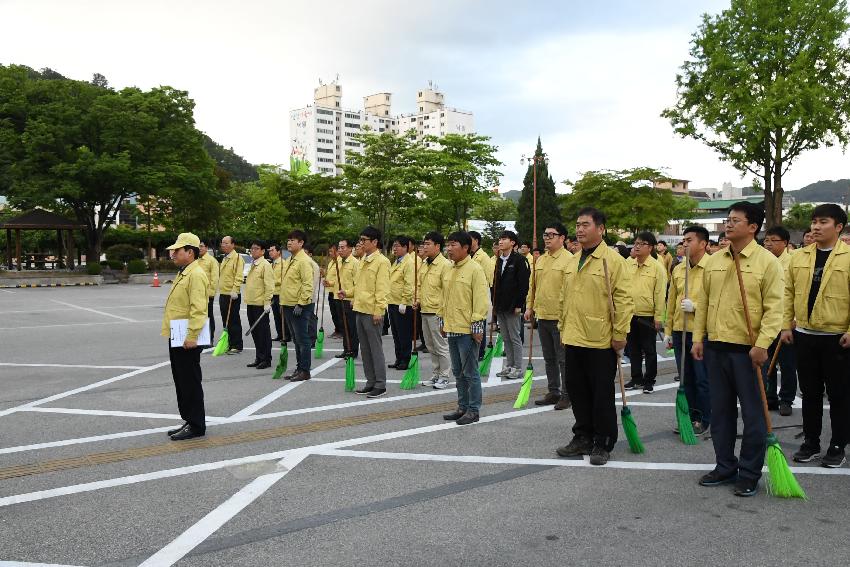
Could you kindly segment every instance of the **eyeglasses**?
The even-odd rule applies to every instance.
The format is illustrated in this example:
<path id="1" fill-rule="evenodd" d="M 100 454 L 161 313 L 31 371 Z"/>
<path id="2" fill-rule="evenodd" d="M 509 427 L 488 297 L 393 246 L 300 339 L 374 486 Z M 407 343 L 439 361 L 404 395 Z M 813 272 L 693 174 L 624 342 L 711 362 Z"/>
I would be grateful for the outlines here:
<path id="1" fill-rule="evenodd" d="M 734 225 L 738 224 L 742 222 L 746 222 L 746 220 L 744 219 L 728 218 L 723 222 L 727 225 Z"/>
<path id="2" fill-rule="evenodd" d="M 543 234 L 543 238 L 554 238 L 562 235 L 556 232 L 544 232 Z"/>
<path id="3" fill-rule="evenodd" d="M 785 241 L 780 239 L 770 239 L 766 238 L 763 242 L 765 243 L 763 244 L 781 244 L 785 243 Z"/>
<path id="4" fill-rule="evenodd" d="M 359 242 L 362 243 L 367 242 L 372 240 L 374 239 L 369 239 L 371 238 L 361 236 L 359 239 Z"/>
<path id="5" fill-rule="evenodd" d="M 636 242 L 632 245 L 635 247 L 651 246 L 652 245 L 646 242 Z"/>

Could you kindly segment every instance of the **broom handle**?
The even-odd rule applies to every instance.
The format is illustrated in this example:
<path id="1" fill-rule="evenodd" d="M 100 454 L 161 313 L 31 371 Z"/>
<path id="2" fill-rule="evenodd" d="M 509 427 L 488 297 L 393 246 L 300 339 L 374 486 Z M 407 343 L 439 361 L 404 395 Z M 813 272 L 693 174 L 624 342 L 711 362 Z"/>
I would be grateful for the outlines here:
<path id="1" fill-rule="evenodd" d="M 412 305 L 413 313 L 413 339 L 412 344 L 414 352 L 415 352 L 417 340 L 417 332 L 418 328 L 417 323 L 417 311 L 416 306 L 418 298 L 418 267 L 419 259 L 415 252 L 413 257 L 414 269 L 414 284 L 413 307 Z"/>
<path id="2" fill-rule="evenodd" d="M 327 295 L 327 291 L 323 284 L 323 283 L 320 277 L 319 286 L 320 291 L 322 291 L 320 305 L 320 310 L 321 314 L 320 319 L 320 329 L 323 329 L 324 312 L 325 296 Z"/>
<path id="3" fill-rule="evenodd" d="M 497 280 L 496 275 L 498 268 L 499 253 L 497 252 L 494 264 L 493 283 L 492 319 L 490 325 L 489 340 L 489 344 L 493 344 L 493 335 L 495 327 L 497 324 L 497 318 L 495 306 L 497 294 L 498 281 Z"/>
<path id="4" fill-rule="evenodd" d="M 777 346 L 771 359 L 767 373 L 768 378 L 770 376 L 775 368 L 780 350 L 783 344 L 781 340 L 777 342 Z"/>
<path id="5" fill-rule="evenodd" d="M 341 309 L 342 309 L 345 345 L 346 352 L 350 355 L 350 345 L 349 332 L 347 322 L 347 314 L 345 304 L 346 299 L 340 300 Z M 338 255 L 334 254 L 334 258 L 338 284 L 340 288 L 342 283 L 339 268 L 339 264 Z"/>
<path id="6" fill-rule="evenodd" d="M 739 258 L 730 245 L 730 252 L 734 259 L 741 298 L 751 346 L 755 347 L 756 341 L 748 308 L 748 303 L 741 270 Z M 763 409 L 763 411 L 766 422 L 768 434 L 771 434 L 773 430 L 766 397 L 766 394 L 760 365 L 755 367 Z"/>
<path id="7" fill-rule="evenodd" d="M 269 312 L 264 311 L 250 327 L 248 331 L 244 334 L 245 337 L 249 336 L 254 329 L 260 322 L 262 318 L 269 314 Z"/>
<path id="8" fill-rule="evenodd" d="M 685 368 L 687 352 L 686 344 L 687 326 L 687 317 L 688 313 L 682 310 L 683 320 L 682 349 L 680 369 L 680 384 L 684 385 Z M 689 288 L 688 282 L 689 274 L 689 263 L 690 261 L 686 252 L 685 262 L 684 300 L 688 298 Z"/>
<path id="9" fill-rule="evenodd" d="M 531 278 L 532 282 L 531 305 L 531 313 L 532 315 L 530 323 L 530 337 L 528 349 L 528 365 L 531 366 L 532 362 L 532 352 L 534 336 L 534 312 L 533 308 L 536 292 L 536 272 L 535 268 L 536 264 L 536 258 L 532 255 L 532 273 Z"/>
<path id="10" fill-rule="evenodd" d="M 613 341 L 615 313 L 612 288 L 607 260 L 604 256 L 602 259 L 607 291 L 609 312 L 611 321 L 612 331 L 612 339 Z M 621 362 L 621 358 L 619 352 L 616 352 L 617 360 L 618 378 L 621 391 L 621 396 L 623 407 L 627 407 L 626 395 Z"/>
<path id="11" fill-rule="evenodd" d="M 233 299 L 231 295 L 230 299 L 227 312 L 225 324 L 225 330 L 228 328 L 232 304 L 233 304 Z"/>

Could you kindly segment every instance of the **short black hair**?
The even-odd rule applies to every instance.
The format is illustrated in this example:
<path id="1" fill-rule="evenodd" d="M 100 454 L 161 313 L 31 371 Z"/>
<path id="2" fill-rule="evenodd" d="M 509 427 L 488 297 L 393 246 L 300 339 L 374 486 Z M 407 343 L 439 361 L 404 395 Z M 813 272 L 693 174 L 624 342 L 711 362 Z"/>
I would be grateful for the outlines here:
<path id="1" fill-rule="evenodd" d="M 365 237 L 370 240 L 376 240 L 380 241 L 382 237 L 381 231 L 377 228 L 373 226 L 367 226 L 360 232 L 360 236 Z"/>
<path id="2" fill-rule="evenodd" d="M 786 242 L 790 242 L 790 233 L 784 226 L 778 225 L 771 228 L 767 229 L 765 233 L 765 237 L 770 236 L 775 236 L 779 237 L 782 241 Z"/>
<path id="3" fill-rule="evenodd" d="M 550 228 L 555 229 L 558 234 L 562 236 L 567 236 L 568 232 L 565 226 L 560 222 L 553 222 L 548 224 L 544 228 L 544 230 Z"/>
<path id="4" fill-rule="evenodd" d="M 471 239 L 476 240 L 479 244 L 480 245 L 482 239 L 482 235 L 477 231 L 468 231 L 467 235 L 469 235 Z"/>
<path id="5" fill-rule="evenodd" d="M 258 239 L 254 239 L 250 241 L 250 246 L 254 246 L 255 245 L 265 251 L 266 250 L 268 246 L 266 242 L 266 241 Z"/>
<path id="6" fill-rule="evenodd" d="M 401 235 L 400 235 L 398 236 L 397 236 L 393 239 L 393 243 L 398 242 L 402 247 L 407 248 L 408 248 L 411 241 L 409 237 Z"/>
<path id="7" fill-rule="evenodd" d="M 663 244 L 665 248 L 669 248 L 669 247 L 666 241 L 662 240 L 655 243 L 657 244 L 655 245 L 659 244 Z M 684 231 L 687 232 L 687 231 L 688 230 Z"/>
<path id="8" fill-rule="evenodd" d="M 280 251 L 281 251 L 281 245 L 278 243 L 273 241 L 273 242 L 268 243 L 268 249 L 274 248 L 275 250 Z"/>
<path id="9" fill-rule="evenodd" d="M 708 230 L 704 227 L 696 225 L 692 225 L 685 228 L 682 235 L 690 233 L 696 235 L 699 240 L 716 244 L 716 242 L 709 240 L 710 236 Z"/>
<path id="10" fill-rule="evenodd" d="M 656 238 L 652 232 L 647 231 L 643 231 L 636 234 L 636 239 L 640 239 L 649 244 L 654 246 L 658 243 Z"/>
<path id="11" fill-rule="evenodd" d="M 809 227 L 804 230 L 803 235 L 804 237 L 807 234 L 811 233 L 811 228 Z"/>
<path id="12" fill-rule="evenodd" d="M 196 247 L 187 245 L 182 247 L 185 250 L 194 252 L 194 259 L 197 260 L 200 256 L 200 251 L 198 247 Z"/>
<path id="13" fill-rule="evenodd" d="M 714 240 L 709 240 L 709 245 L 714 246 L 718 245 L 719 244 L 718 241 Z"/>
<path id="14" fill-rule="evenodd" d="M 465 247 L 470 248 L 472 243 L 472 238 L 469 232 L 461 231 L 456 231 L 449 234 L 445 239 L 447 242 L 451 241 L 456 242 L 462 246 L 467 246 Z"/>
<path id="15" fill-rule="evenodd" d="M 441 248 L 445 245 L 445 240 L 443 236 L 440 232 L 434 231 L 430 231 L 424 235 L 423 240 L 429 240 Z"/>
<path id="16" fill-rule="evenodd" d="M 312 244 L 308 244 L 305 242 L 304 246 L 303 244 L 303 249 L 308 253 L 311 255 L 314 253 L 314 247 Z"/>
<path id="17" fill-rule="evenodd" d="M 349 238 L 345 237 L 347 238 L 341 238 L 340 237 L 339 242 L 345 242 L 347 247 L 354 248 L 356 245 L 356 239 Z"/>
<path id="18" fill-rule="evenodd" d="M 765 216 L 764 208 L 749 201 L 739 201 L 730 206 L 727 212 L 739 212 L 744 214 L 748 224 L 754 224 L 757 226 L 756 235 L 761 231 Z"/>
<path id="19" fill-rule="evenodd" d="M 543 247 L 537 246 L 539 247 L 534 248 L 532 252 L 537 252 L 540 254 L 546 253 Z"/>
<path id="20" fill-rule="evenodd" d="M 577 218 L 583 216 L 590 216 L 592 219 L 595 225 L 605 225 L 607 220 L 606 215 L 601 211 L 593 207 L 584 207 L 579 210 L 576 216 Z"/>
<path id="21" fill-rule="evenodd" d="M 521 246 L 525 246 L 529 248 L 530 250 L 532 247 L 532 245 L 530 241 L 523 241 L 521 244 Z"/>
<path id="22" fill-rule="evenodd" d="M 499 239 L 507 238 L 513 241 L 515 245 L 518 244 L 519 240 L 517 235 L 515 232 L 508 230 L 504 230 L 499 234 Z"/>
<path id="23" fill-rule="evenodd" d="M 305 243 L 307 239 L 306 234 L 303 230 L 298 229 L 294 229 L 289 232 L 287 239 L 294 239 L 299 240 Z"/>
<path id="24" fill-rule="evenodd" d="M 811 216 L 812 220 L 819 218 L 829 218 L 833 219 L 836 225 L 841 223 L 842 229 L 847 227 L 847 214 L 839 205 L 831 203 L 817 205 L 813 211 Z"/>

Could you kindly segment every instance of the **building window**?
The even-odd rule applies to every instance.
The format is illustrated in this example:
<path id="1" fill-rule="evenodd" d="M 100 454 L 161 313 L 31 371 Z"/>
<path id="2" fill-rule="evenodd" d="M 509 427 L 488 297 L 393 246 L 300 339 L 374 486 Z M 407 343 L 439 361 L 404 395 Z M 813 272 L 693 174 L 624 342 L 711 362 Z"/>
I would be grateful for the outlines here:
<path id="1" fill-rule="evenodd" d="M 345 127 L 353 129 L 358 129 L 358 130 L 362 127 L 358 124 L 350 123 L 346 122 L 345 125 Z"/>
<path id="2" fill-rule="evenodd" d="M 319 108 L 316 109 L 317 114 L 329 115 L 333 115 L 333 112 L 329 110 L 326 110 Z"/>
<path id="3" fill-rule="evenodd" d="M 317 148 L 317 152 L 322 153 L 334 153 L 334 150 L 331 148 Z"/>
<path id="4" fill-rule="evenodd" d="M 332 124 L 333 122 L 329 120 L 323 119 L 317 119 L 317 122 L 321 124 Z"/>

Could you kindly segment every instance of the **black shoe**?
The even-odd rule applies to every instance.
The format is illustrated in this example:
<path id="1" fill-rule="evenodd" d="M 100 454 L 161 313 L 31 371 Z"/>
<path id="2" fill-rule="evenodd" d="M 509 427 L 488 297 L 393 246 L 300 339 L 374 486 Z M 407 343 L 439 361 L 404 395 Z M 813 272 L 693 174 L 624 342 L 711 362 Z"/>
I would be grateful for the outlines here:
<path id="1" fill-rule="evenodd" d="M 679 375 L 677 374 L 674 378 L 674 382 L 679 382 L 681 379 Z"/>
<path id="2" fill-rule="evenodd" d="M 180 427 L 172 429 L 167 431 L 167 436 L 171 436 L 181 431 L 186 428 L 189 425 L 187 421 Z"/>
<path id="3" fill-rule="evenodd" d="M 840 468 L 846 461 L 845 450 L 836 445 L 834 445 L 829 447 L 826 453 L 821 460 L 822 467 L 833 468 Z"/>
<path id="4" fill-rule="evenodd" d="M 365 386 L 361 388 L 356 390 L 355 389 L 355 393 L 359 395 L 365 395 L 369 394 L 373 391 L 374 387 L 369 386 Z"/>
<path id="5" fill-rule="evenodd" d="M 815 441 L 805 440 L 798 451 L 793 454 L 792 457 L 794 461 L 803 463 L 810 462 L 820 456 L 820 449 L 819 442 Z"/>
<path id="6" fill-rule="evenodd" d="M 374 388 L 367 394 L 367 398 L 377 398 L 386 395 L 386 389 L 384 388 Z"/>
<path id="7" fill-rule="evenodd" d="M 790 403 L 784 402 L 780 402 L 779 407 L 779 414 L 782 416 L 788 416 L 792 415 L 792 407 Z"/>
<path id="8" fill-rule="evenodd" d="M 425 353 L 429 353 L 429 351 L 426 345 L 423 342 L 417 349 L 418 352 Z"/>
<path id="9" fill-rule="evenodd" d="M 311 378 L 311 374 L 307 371 L 302 371 L 297 372 L 291 379 L 291 382 L 307 381 Z"/>
<path id="10" fill-rule="evenodd" d="M 246 365 L 246 367 L 257 367 L 260 363 L 260 362 L 255 360 L 255 361 Z"/>
<path id="11" fill-rule="evenodd" d="M 736 482 L 738 477 L 736 473 L 730 474 L 732 475 L 723 476 L 716 470 L 712 470 L 712 471 L 704 475 L 700 478 L 699 483 L 701 486 L 712 487 Z"/>
<path id="12" fill-rule="evenodd" d="M 553 392 L 548 392 L 542 399 L 535 400 L 534 404 L 538 406 L 554 405 L 561 399 L 560 395 L 552 393 Z"/>
<path id="13" fill-rule="evenodd" d="M 591 452 L 589 461 L 591 465 L 598 466 L 605 465 L 608 461 L 610 457 L 610 453 L 604 449 L 598 446 L 594 446 Z"/>
<path id="14" fill-rule="evenodd" d="M 183 429 L 174 434 L 170 436 L 171 440 L 178 441 L 201 437 L 205 435 L 205 431 L 196 429 L 189 425 Z"/>
<path id="15" fill-rule="evenodd" d="M 295 370 L 291 373 L 283 376 L 284 381 L 285 380 L 292 380 L 297 374 L 298 372 L 299 371 Z"/>
<path id="16" fill-rule="evenodd" d="M 555 410 L 562 410 L 567 409 L 571 407 L 571 400 L 567 394 L 563 394 L 559 400 L 554 407 Z"/>
<path id="17" fill-rule="evenodd" d="M 755 496 L 758 491 L 758 480 L 752 479 L 740 478 L 735 484 L 733 494 L 740 497 L 748 497 Z"/>
<path id="18" fill-rule="evenodd" d="M 624 389 L 629 390 L 635 390 L 640 389 L 644 386 L 640 382 L 633 380 L 631 380 L 624 385 Z"/>
<path id="19" fill-rule="evenodd" d="M 398 370 L 407 370 L 409 366 L 409 362 L 400 362 L 396 364 L 395 368 Z"/>
<path id="20" fill-rule="evenodd" d="M 444 414 L 443 419 L 447 421 L 455 421 L 461 418 L 466 412 L 466 411 L 459 408 L 453 412 L 449 414 Z"/>
<path id="21" fill-rule="evenodd" d="M 398 362 L 393 362 L 395 363 L 389 364 L 387 366 L 388 369 L 393 369 L 397 368 Z"/>
<path id="22" fill-rule="evenodd" d="M 461 426 L 471 424 L 479 421 L 479 416 L 478 412 L 468 411 L 463 416 L 456 420 L 456 424 Z"/>
<path id="23" fill-rule="evenodd" d="M 653 384 L 647 384 L 643 386 L 643 393 L 646 394 L 652 394 L 654 390 L 654 388 Z"/>
<path id="24" fill-rule="evenodd" d="M 279 336 L 272 338 L 273 343 L 274 342 L 282 342 L 282 338 Z"/>
<path id="25" fill-rule="evenodd" d="M 271 367 L 271 363 L 268 361 L 265 361 L 258 363 L 255 368 L 258 370 L 266 369 Z"/>
<path id="26" fill-rule="evenodd" d="M 573 457 L 585 455 L 589 455 L 593 448 L 592 441 L 586 438 L 575 436 L 567 446 L 561 447 L 556 450 L 557 455 L 561 457 Z"/>
<path id="27" fill-rule="evenodd" d="M 342 352 L 335 356 L 335 358 L 338 358 L 343 359 L 347 357 L 347 354 L 344 352 Z"/>

